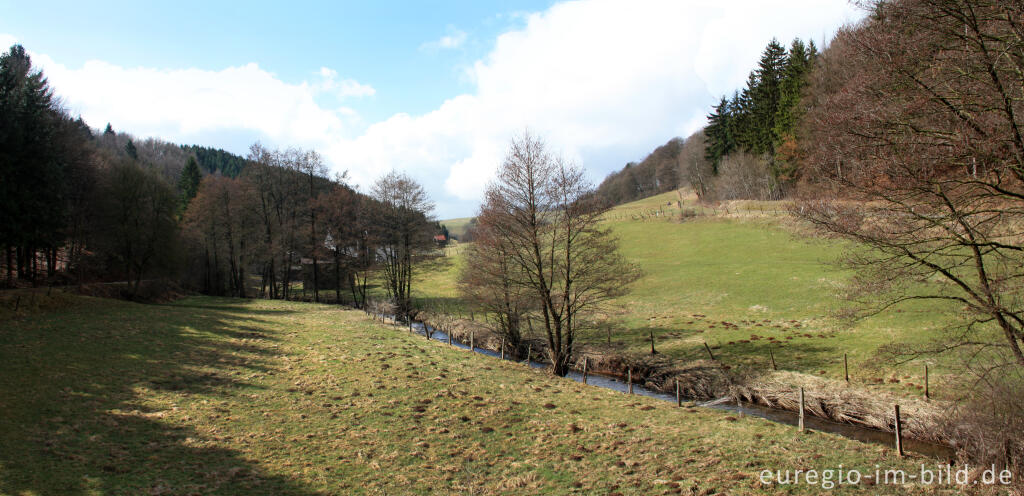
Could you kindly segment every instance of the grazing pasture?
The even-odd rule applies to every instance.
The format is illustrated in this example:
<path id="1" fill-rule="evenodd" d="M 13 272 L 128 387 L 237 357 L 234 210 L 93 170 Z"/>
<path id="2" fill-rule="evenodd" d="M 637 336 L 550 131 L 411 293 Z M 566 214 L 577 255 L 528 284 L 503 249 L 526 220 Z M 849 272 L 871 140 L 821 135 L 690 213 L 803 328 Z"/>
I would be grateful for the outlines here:
<path id="1" fill-rule="evenodd" d="M 762 494 L 769 488 L 815 495 L 822 489 L 814 484 L 767 488 L 758 481 L 761 470 L 858 468 L 866 474 L 879 465 L 915 471 L 920 460 L 895 458 L 893 450 L 820 433 L 801 434 L 789 426 L 589 387 L 521 366 L 462 351 L 372 321 L 362 313 L 334 306 L 279 301 L 192 297 L 164 305 L 146 305 L 87 297 L 40 295 L 32 308 L 5 316 L 0 339 L 0 438 L 0 494 L 422 494 L 433 493 L 518 494 L 542 492 L 556 494 Z M 861 486 L 865 493 L 914 493 L 914 486 Z"/>

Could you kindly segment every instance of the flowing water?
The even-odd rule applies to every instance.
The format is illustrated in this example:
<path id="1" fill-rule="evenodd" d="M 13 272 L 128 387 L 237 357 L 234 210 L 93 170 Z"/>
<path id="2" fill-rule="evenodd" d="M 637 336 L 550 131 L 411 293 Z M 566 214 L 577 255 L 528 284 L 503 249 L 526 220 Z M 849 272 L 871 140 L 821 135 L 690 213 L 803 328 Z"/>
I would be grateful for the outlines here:
<path id="1" fill-rule="evenodd" d="M 855 440 L 889 446 L 895 446 L 894 433 L 848 424 L 839 423 L 806 414 L 804 422 L 806 429 L 831 433 Z M 695 404 L 696 406 L 733 412 L 760 418 L 779 423 L 795 426 L 799 425 L 799 416 L 797 412 L 766 407 L 750 403 L 722 400 Z M 951 447 L 912 439 L 903 438 L 904 450 L 952 462 L 955 454 Z M 588 373 L 587 385 L 605 388 L 626 393 L 629 389 L 628 382 L 607 375 Z M 672 402 L 677 402 L 674 395 L 651 390 L 639 384 L 633 384 L 634 394 Z M 448 343 L 449 338 L 447 333 L 419 322 L 412 324 L 412 330 L 419 335 L 425 335 L 424 328 L 430 328 L 430 339 Z M 481 348 L 473 348 L 474 352 L 500 359 L 502 355 L 498 352 Z M 583 382 L 582 373 L 573 370 L 566 377 L 578 382 Z M 451 342 L 453 346 L 468 350 L 471 346 L 453 338 Z M 542 369 L 549 367 L 544 362 L 529 361 L 529 367 Z M 513 361 L 510 355 L 506 355 L 506 360 Z"/>

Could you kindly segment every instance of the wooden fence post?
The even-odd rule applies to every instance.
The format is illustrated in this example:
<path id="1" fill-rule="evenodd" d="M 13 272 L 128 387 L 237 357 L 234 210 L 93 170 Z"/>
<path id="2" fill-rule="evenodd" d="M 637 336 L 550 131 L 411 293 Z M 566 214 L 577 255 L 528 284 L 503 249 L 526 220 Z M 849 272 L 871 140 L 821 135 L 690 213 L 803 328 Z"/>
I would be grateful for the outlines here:
<path id="1" fill-rule="evenodd" d="M 894 406 L 895 418 L 894 429 L 895 433 L 896 449 L 900 457 L 904 457 L 904 452 L 902 440 L 902 430 L 900 412 L 900 408 L 898 404 Z"/>
<path id="2" fill-rule="evenodd" d="M 526 355 L 526 362 L 528 365 L 531 359 L 532 349 L 532 344 L 531 342 L 528 346 L 528 351 Z"/>
<path id="3" fill-rule="evenodd" d="M 924 366 L 924 371 L 925 393 L 925 398 L 930 399 L 929 376 L 929 369 L 927 363 Z"/>
<path id="4" fill-rule="evenodd" d="M 675 380 L 675 390 L 677 403 L 677 407 L 681 407 L 682 405 L 680 389 L 680 385 L 677 377 Z"/>
<path id="5" fill-rule="evenodd" d="M 844 353 L 844 370 L 845 382 L 849 382 L 848 362 L 848 358 L 847 353 Z"/>
<path id="6" fill-rule="evenodd" d="M 632 372 L 631 366 L 628 370 L 627 380 L 628 382 L 628 394 L 632 395 L 633 394 L 633 386 L 632 377 L 631 370 Z"/>
<path id="7" fill-rule="evenodd" d="M 583 384 L 587 384 L 588 376 L 588 358 L 584 357 L 582 380 Z"/>
<path id="8" fill-rule="evenodd" d="M 500 354 L 501 360 L 505 360 L 505 346 L 504 348 L 505 340 L 503 336 L 502 338 L 500 348 Z"/>
<path id="9" fill-rule="evenodd" d="M 804 432 L 805 408 L 805 399 L 804 388 L 800 386 L 799 393 L 799 431 Z"/>
<path id="10" fill-rule="evenodd" d="M 471 347 L 471 351 L 475 351 L 475 331 L 471 331 L 471 337 L 470 341 Z"/>
<path id="11" fill-rule="evenodd" d="M 715 358 L 710 348 L 706 342 L 705 340 L 704 345 L 704 346 L 711 360 L 715 360 Z"/>
<path id="12" fill-rule="evenodd" d="M 447 341 L 449 346 L 452 346 L 452 336 L 450 330 L 450 329 L 446 331 L 447 337 Z"/>
<path id="13" fill-rule="evenodd" d="M 656 354 L 655 346 L 655 342 L 653 333 L 653 329 L 649 329 L 650 335 L 651 350 L 651 354 L 654 355 Z"/>

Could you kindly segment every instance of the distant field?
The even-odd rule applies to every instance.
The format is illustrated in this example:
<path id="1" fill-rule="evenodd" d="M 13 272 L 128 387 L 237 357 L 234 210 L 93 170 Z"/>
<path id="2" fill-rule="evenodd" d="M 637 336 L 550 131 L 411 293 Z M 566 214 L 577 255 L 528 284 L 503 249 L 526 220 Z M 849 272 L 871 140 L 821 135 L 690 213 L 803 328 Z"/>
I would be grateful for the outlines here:
<path id="1" fill-rule="evenodd" d="M 66 296 L 49 303 L 40 296 L 27 311 L 5 321 L 0 336 L 0 494 L 222 494 L 233 495 L 412 494 L 448 493 L 459 494 L 762 494 L 771 488 L 799 494 L 819 494 L 818 485 L 763 488 L 757 475 L 764 469 L 858 469 L 870 474 L 876 465 L 913 471 L 921 460 L 896 458 L 892 450 L 819 433 L 799 434 L 791 427 L 706 409 L 678 408 L 666 402 L 584 386 L 518 365 L 460 351 L 369 320 L 360 312 L 313 304 L 193 297 L 168 305 L 150 305 Z M 843 487 L 843 493 L 915 493 L 915 487 Z"/>
<path id="2" fill-rule="evenodd" d="M 853 323 L 831 316 L 844 304 L 839 296 L 850 275 L 833 264 L 845 247 L 840 242 L 796 237 L 786 226 L 788 205 L 778 202 L 733 202 L 713 207 L 697 207 L 691 198 L 672 192 L 616 207 L 607 214 L 608 221 L 620 238 L 623 254 L 643 269 L 645 274 L 632 288 L 632 293 L 614 303 L 604 325 L 612 328 L 611 346 L 607 345 L 606 329 L 588 332 L 581 341 L 598 349 L 635 354 L 650 353 L 650 335 L 653 330 L 657 352 L 683 361 L 707 357 L 703 345 L 706 341 L 726 364 L 765 369 L 770 365 L 769 347 L 780 368 L 834 378 L 843 378 L 843 354 L 847 353 L 854 382 L 886 383 L 869 385 L 912 395 L 921 394 L 923 362 L 912 362 L 898 366 L 879 359 L 878 347 L 896 342 L 922 343 L 942 322 L 936 306 L 918 305 Z M 421 297 L 457 297 L 453 278 L 462 262 L 458 258 L 433 265 L 422 274 L 413 290 Z M 681 200 L 682 211 L 705 214 L 680 222 L 677 202 Z M 942 394 L 941 377 L 932 376 L 933 391 Z M 943 370 L 942 363 L 932 363 L 933 372 Z"/>
<path id="3" fill-rule="evenodd" d="M 448 228 L 450 234 L 460 239 L 464 236 L 469 225 L 473 217 L 467 217 L 463 218 L 458 218 L 439 221 L 440 223 Z"/>

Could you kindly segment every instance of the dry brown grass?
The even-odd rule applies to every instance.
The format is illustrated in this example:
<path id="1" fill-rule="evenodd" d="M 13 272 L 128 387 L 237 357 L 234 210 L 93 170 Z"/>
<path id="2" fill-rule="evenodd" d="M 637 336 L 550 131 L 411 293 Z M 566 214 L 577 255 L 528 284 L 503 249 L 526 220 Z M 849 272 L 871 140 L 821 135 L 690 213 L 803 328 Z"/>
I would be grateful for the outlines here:
<path id="1" fill-rule="evenodd" d="M 805 391 L 805 411 L 809 414 L 837 422 L 862 426 L 889 432 L 894 429 L 893 405 L 900 404 L 903 430 L 905 437 L 937 443 L 949 443 L 951 434 L 940 429 L 943 411 L 950 407 L 946 401 L 927 401 L 875 390 L 869 391 L 843 382 L 795 372 L 778 371 L 744 379 L 735 383 L 733 395 L 749 402 L 765 406 L 792 411 L 799 411 L 799 390 L 802 386 Z"/>

